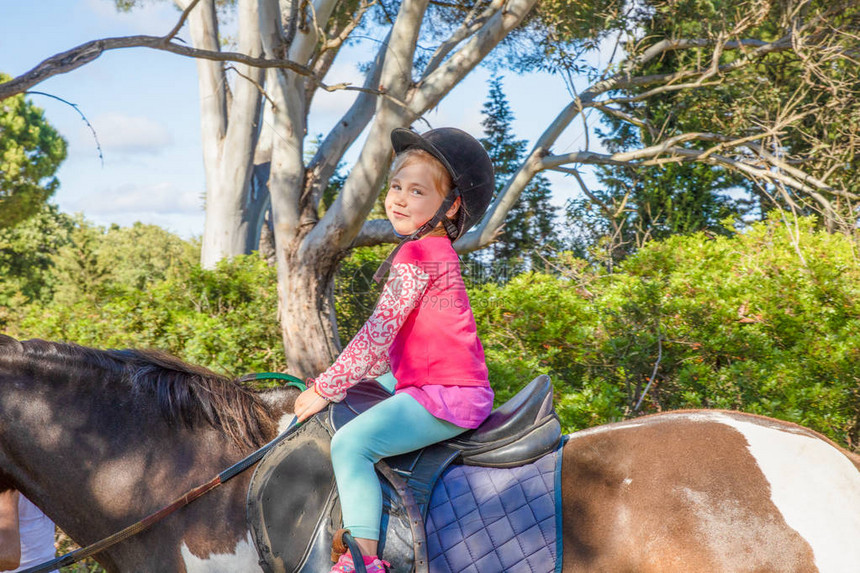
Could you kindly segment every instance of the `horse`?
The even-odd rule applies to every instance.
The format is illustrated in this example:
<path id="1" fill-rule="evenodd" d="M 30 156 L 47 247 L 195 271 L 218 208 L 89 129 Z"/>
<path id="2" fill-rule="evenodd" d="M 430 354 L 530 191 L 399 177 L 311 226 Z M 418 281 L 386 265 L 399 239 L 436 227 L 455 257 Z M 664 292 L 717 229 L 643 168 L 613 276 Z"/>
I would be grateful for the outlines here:
<path id="1" fill-rule="evenodd" d="M 788 422 L 730 411 L 695 410 L 661 413 L 575 432 L 566 437 L 562 452 L 561 491 L 563 572 L 784 571 L 852 571 L 860 562 L 860 458 L 812 430 Z M 18 488 L 81 546 L 92 543 L 159 509 L 279 435 L 292 417 L 292 405 L 300 390 L 289 388 L 254 393 L 232 380 L 156 351 L 95 349 L 41 340 L 21 341 L 0 334 L 0 490 Z M 94 556 L 109 571 L 261 572 L 244 513 L 249 475 L 242 474 L 143 532 Z"/>

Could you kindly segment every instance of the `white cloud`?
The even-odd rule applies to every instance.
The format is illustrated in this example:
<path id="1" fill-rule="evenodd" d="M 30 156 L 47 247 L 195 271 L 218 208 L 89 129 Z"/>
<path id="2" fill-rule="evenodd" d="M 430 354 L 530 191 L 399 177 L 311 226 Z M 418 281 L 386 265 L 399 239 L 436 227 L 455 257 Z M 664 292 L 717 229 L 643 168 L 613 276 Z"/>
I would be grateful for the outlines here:
<path id="1" fill-rule="evenodd" d="M 186 215 L 203 213 L 202 193 L 196 189 L 183 189 L 171 182 L 163 182 L 150 185 L 140 185 L 133 183 L 126 183 L 112 189 L 101 190 L 87 196 L 74 199 L 69 206 L 71 211 L 83 211 L 89 214 L 111 217 L 126 215 L 136 216 L 143 213 L 166 215 Z"/>
<path id="2" fill-rule="evenodd" d="M 173 143 L 173 138 L 166 126 L 154 120 L 144 117 L 126 115 L 119 113 L 107 113 L 94 118 L 91 122 L 95 130 L 100 144 L 107 151 L 132 154 L 156 154 Z M 92 138 L 91 132 L 85 127 L 81 127 L 80 137 Z"/>
<path id="3" fill-rule="evenodd" d="M 151 185 L 124 184 L 111 188 L 91 188 L 88 193 L 71 195 L 62 191 L 54 198 L 64 212 L 75 213 L 80 212 L 85 214 L 87 220 L 97 225 L 107 226 L 117 224 L 124 227 L 132 225 L 136 222 L 158 225 L 187 239 L 202 234 L 205 216 L 201 191 L 193 189 L 183 189 L 173 182 L 164 182 Z"/>

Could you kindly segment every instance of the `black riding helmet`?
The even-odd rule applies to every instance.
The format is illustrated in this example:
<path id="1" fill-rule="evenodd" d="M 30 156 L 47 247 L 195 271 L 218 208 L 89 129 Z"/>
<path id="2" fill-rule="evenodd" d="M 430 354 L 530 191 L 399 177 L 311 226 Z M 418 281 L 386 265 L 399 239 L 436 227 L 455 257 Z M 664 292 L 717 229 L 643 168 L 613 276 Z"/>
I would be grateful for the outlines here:
<path id="1" fill-rule="evenodd" d="M 454 186 L 434 216 L 410 235 L 406 236 L 383 263 L 373 277 L 378 283 L 386 275 L 395 254 L 404 243 L 421 238 L 433 230 L 441 220 L 449 237 L 453 241 L 462 235 L 482 218 L 492 198 L 495 186 L 493 165 L 485 149 L 474 137 L 457 128 L 440 128 L 431 130 L 421 135 L 409 129 L 397 128 L 392 131 L 391 140 L 394 151 L 397 155 L 410 149 L 418 149 L 426 151 L 440 162 L 450 174 Z M 462 201 L 455 222 L 450 221 L 445 215 L 458 196 Z"/>
<path id="2" fill-rule="evenodd" d="M 481 143 L 467 133 L 456 128 L 440 128 L 429 131 L 422 135 L 406 128 L 399 128 L 392 131 L 391 136 L 392 145 L 396 154 L 412 149 L 421 149 L 432 155 L 444 166 L 451 176 L 454 186 L 446 199 L 450 199 L 447 206 L 439 211 L 443 216 L 434 222 L 431 229 L 435 227 L 439 220 L 444 220 L 444 215 L 458 195 L 465 208 L 465 215 L 458 217 L 456 234 L 449 237 L 454 241 L 480 220 L 491 201 L 495 185 L 492 161 Z M 459 213 L 464 215 L 462 208 Z"/>

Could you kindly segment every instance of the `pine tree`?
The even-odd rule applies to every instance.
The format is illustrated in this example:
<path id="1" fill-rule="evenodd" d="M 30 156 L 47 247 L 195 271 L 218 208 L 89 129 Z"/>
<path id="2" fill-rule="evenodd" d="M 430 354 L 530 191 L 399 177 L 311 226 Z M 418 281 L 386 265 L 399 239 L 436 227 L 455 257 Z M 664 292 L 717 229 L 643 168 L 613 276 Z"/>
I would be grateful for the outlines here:
<path id="1" fill-rule="evenodd" d="M 550 203 L 551 193 L 549 181 L 543 175 L 537 175 L 521 195 L 518 201 L 508 214 L 502 235 L 485 254 L 479 255 L 478 260 L 491 275 L 492 279 L 502 282 L 507 278 L 521 272 L 542 266 L 539 253 L 558 242 L 554 225 L 557 208 Z M 496 176 L 496 195 L 503 189 L 507 180 L 514 175 L 525 157 L 528 141 L 515 139 L 512 124 L 515 119 L 503 89 L 503 77 L 494 75 L 490 81 L 490 90 L 482 111 L 485 136 L 481 141 L 493 162 Z"/>

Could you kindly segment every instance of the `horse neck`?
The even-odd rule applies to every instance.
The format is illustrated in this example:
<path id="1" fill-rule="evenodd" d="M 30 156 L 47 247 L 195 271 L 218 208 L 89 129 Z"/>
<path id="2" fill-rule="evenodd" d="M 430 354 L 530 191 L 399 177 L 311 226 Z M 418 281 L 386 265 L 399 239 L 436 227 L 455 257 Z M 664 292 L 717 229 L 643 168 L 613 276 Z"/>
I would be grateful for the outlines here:
<path id="1" fill-rule="evenodd" d="M 87 540 L 106 535 L 163 506 L 182 492 L 210 478 L 249 452 L 251 447 L 240 448 L 221 432 L 204 425 L 193 428 L 168 424 L 161 416 L 153 398 L 145 396 L 136 396 L 118 384 L 57 373 L 50 380 L 34 375 L 10 374 L 0 368 L 0 466 L 9 485 L 21 491 L 76 540 Z"/>

